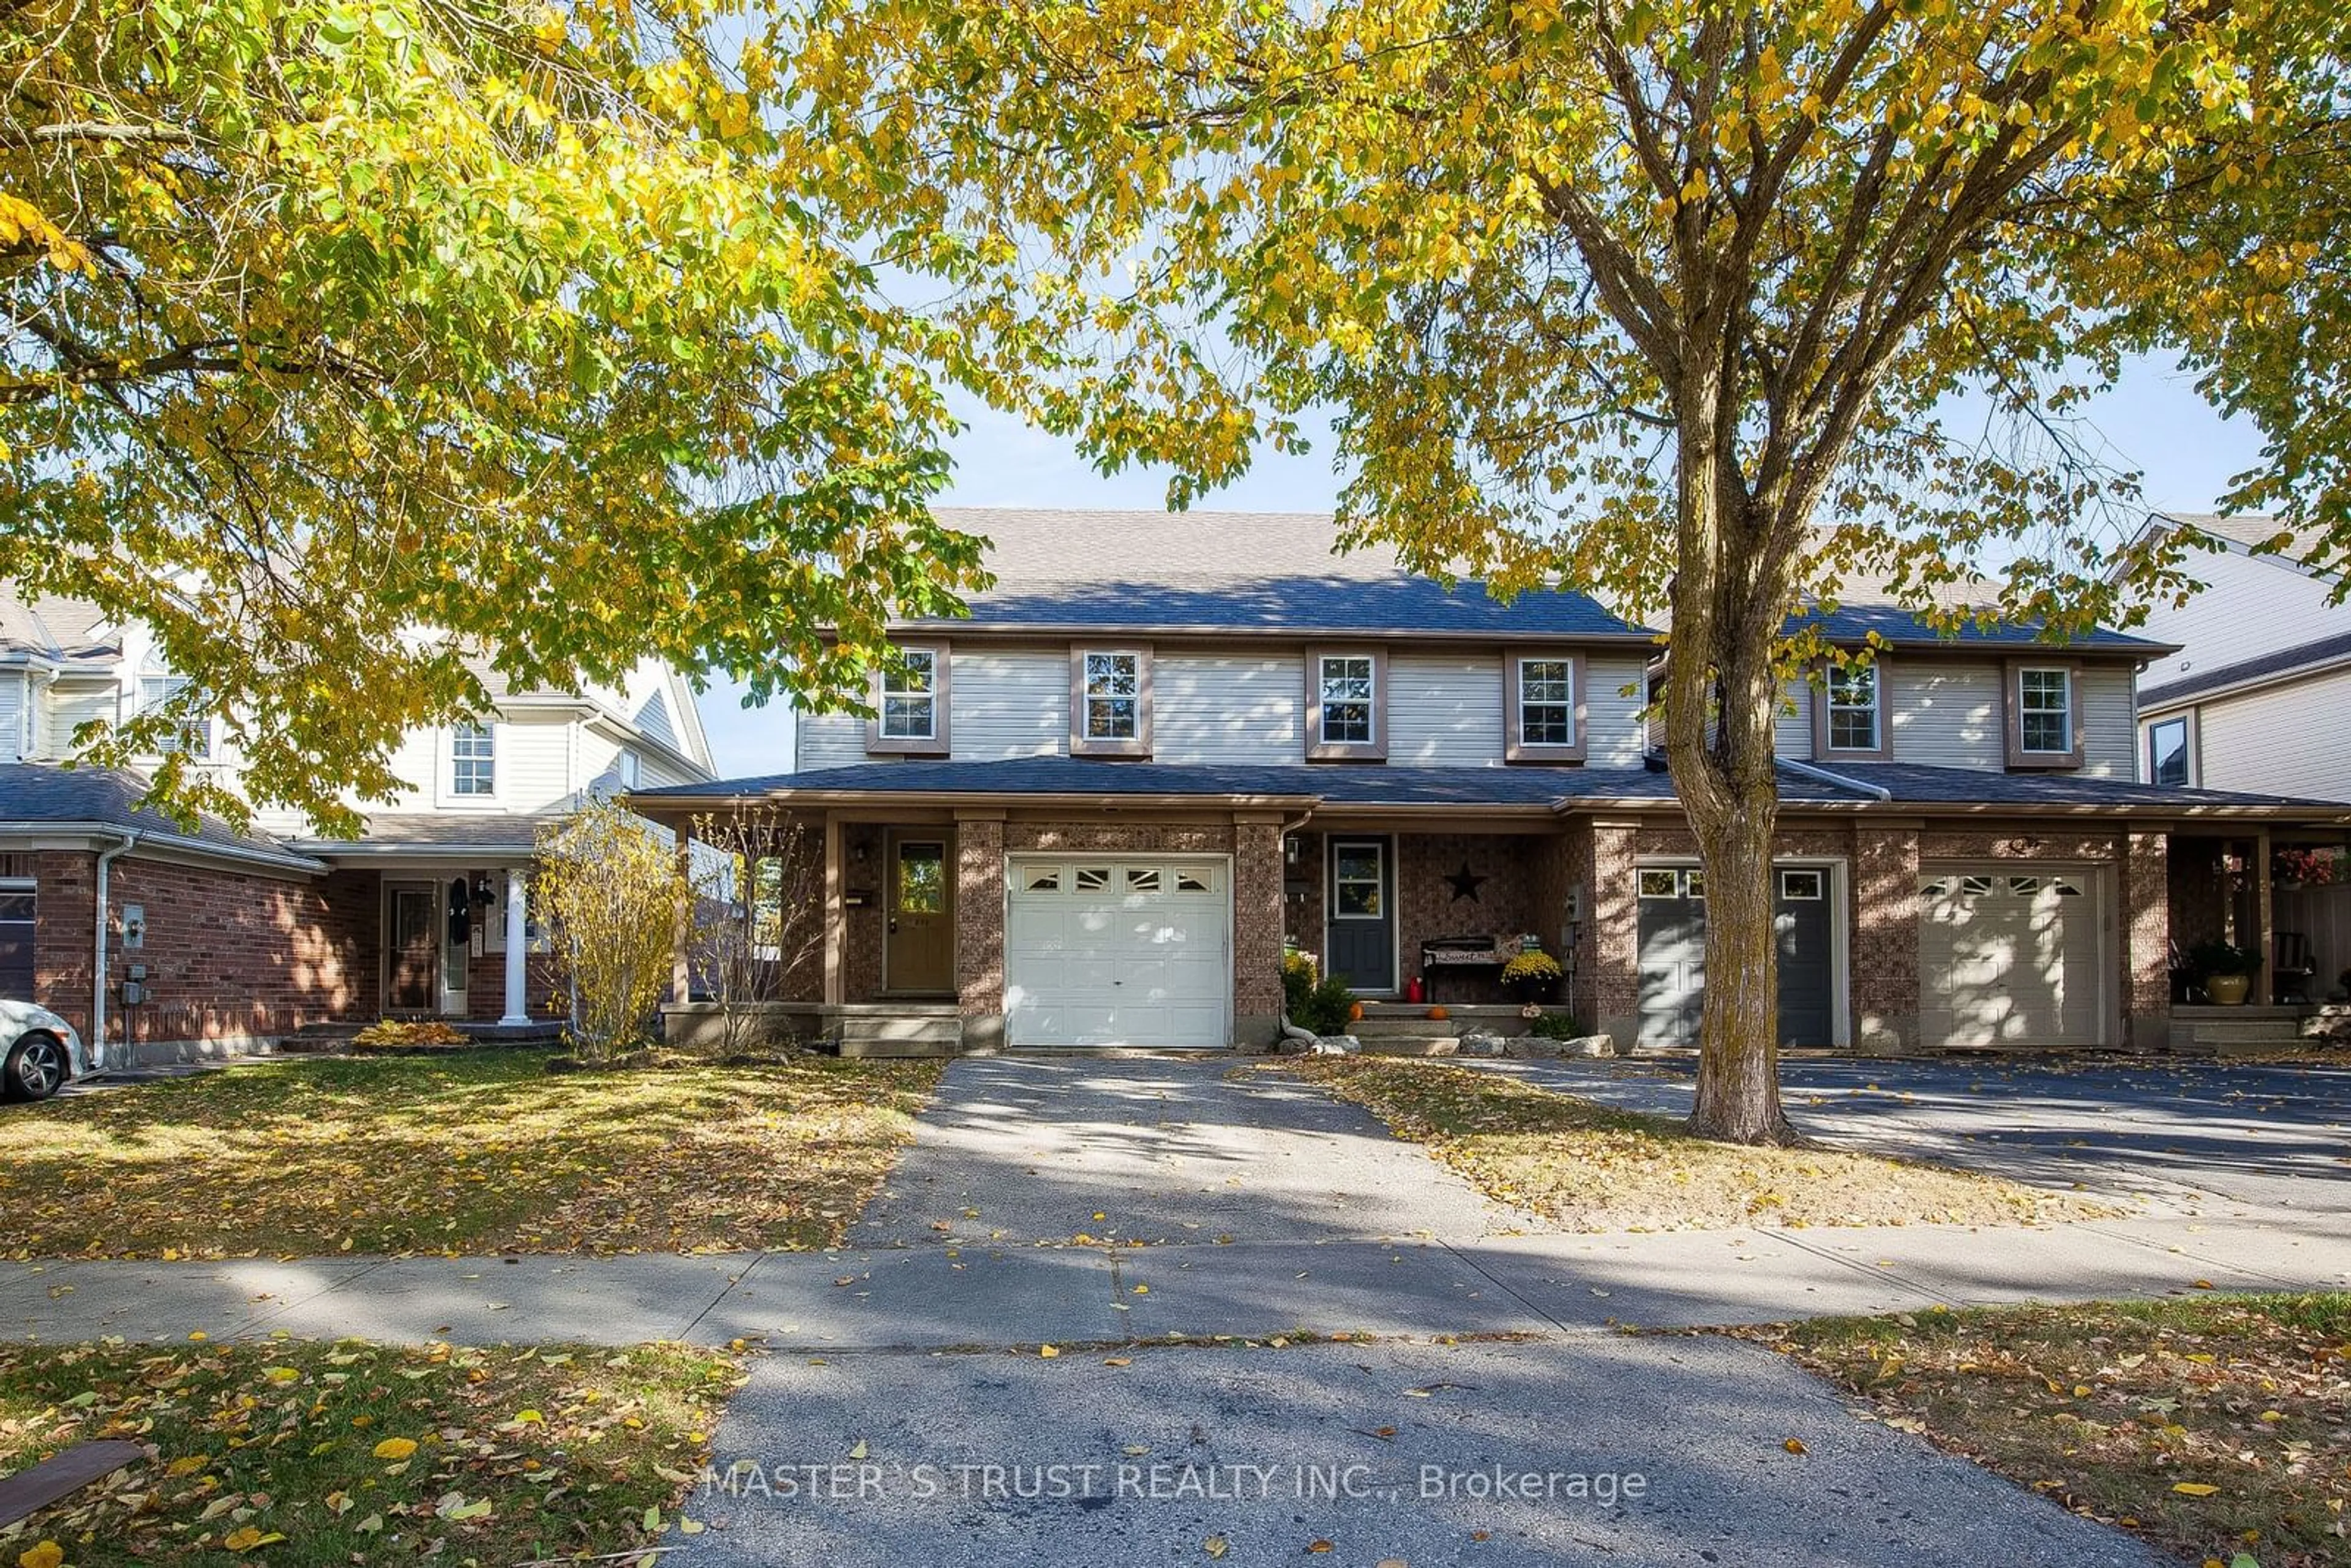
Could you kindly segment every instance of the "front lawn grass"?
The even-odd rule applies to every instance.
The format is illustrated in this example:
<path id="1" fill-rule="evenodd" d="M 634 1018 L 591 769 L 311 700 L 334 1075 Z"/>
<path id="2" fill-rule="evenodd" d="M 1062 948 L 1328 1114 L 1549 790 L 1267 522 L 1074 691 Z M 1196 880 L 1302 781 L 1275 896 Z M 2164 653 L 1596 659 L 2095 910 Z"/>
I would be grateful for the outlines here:
<path id="1" fill-rule="evenodd" d="M 1676 1120 L 1623 1111 L 1542 1088 L 1500 1072 L 1404 1058 L 1336 1057 L 1303 1059 L 1281 1067 L 1373 1112 L 1401 1137 L 1419 1143 L 1490 1197 L 1581 1231 L 1709 1229 L 1742 1226 L 1874 1226 L 1931 1222 L 2011 1224 L 2108 1216 L 2114 1210 L 2085 1200 L 1973 1173 L 1858 1153 L 1729 1145 L 1693 1136 Z"/>
<path id="2" fill-rule="evenodd" d="M 2317 1568 L 2351 1560 L 2351 1293 L 2314 1293 L 1938 1312 L 1894 1318 L 1826 1320 L 1750 1332 L 1873 1404 L 1883 1419 L 1932 1439 L 2085 1515 L 2134 1531 L 2189 1562 L 2261 1568 Z"/>
<path id="3" fill-rule="evenodd" d="M 257 1064 L 10 1109 L 0 1114 L 0 1210 L 11 1218 L 4 1244 L 12 1257 L 199 1258 L 361 1252 L 598 1251 L 819 1248 L 837 1244 L 911 1134 L 914 1117 L 937 1080 L 938 1063 L 807 1058 L 768 1066 L 693 1065 L 551 1075 L 532 1051 L 487 1051 L 442 1058 L 320 1059 Z"/>
<path id="4" fill-rule="evenodd" d="M 78 1441 L 120 1437 L 147 1447 L 150 1459 L 0 1531 L 0 1563 L 61 1561 L 75 1564 L 378 1562 L 398 1558 L 503 1564 L 621 1552 L 653 1542 L 669 1523 L 707 1460 L 721 1404 L 742 1379 L 738 1355 L 677 1345 L 410 1348 L 286 1341 L 242 1344 L 0 1346 L 0 1474 L 13 1472 Z"/>

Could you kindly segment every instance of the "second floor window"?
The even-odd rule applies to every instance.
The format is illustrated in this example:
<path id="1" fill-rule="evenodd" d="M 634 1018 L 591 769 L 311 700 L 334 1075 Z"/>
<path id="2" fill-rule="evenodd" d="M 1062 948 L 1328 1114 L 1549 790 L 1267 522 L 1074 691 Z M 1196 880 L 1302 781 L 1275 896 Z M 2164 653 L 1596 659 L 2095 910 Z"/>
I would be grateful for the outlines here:
<path id="1" fill-rule="evenodd" d="M 2053 755 L 2069 754 L 2074 749 L 2071 673 L 2068 669 L 2026 667 L 2018 672 L 2019 745 L 2028 754 Z"/>
<path id="2" fill-rule="evenodd" d="M 183 716 L 156 738 L 156 750 L 162 754 L 183 754 L 201 760 L 211 756 L 211 724 L 208 716 Z M 187 676 L 174 674 L 142 675 L 140 682 L 140 704 L 142 713 L 176 706 L 187 700 L 193 685 Z"/>
<path id="3" fill-rule="evenodd" d="M 1318 685 L 1321 711 L 1321 737 L 1328 745 L 1369 745 L 1374 740 L 1375 662 L 1369 654 L 1324 655 L 1320 659 Z"/>
<path id="4" fill-rule="evenodd" d="M 2158 721 L 2147 728 L 2147 781 L 2159 786 L 2186 787 L 2190 783 L 2188 719 L 2183 716 Z"/>
<path id="5" fill-rule="evenodd" d="M 1576 735 L 1573 662 L 1566 659 L 1526 659 L 1519 663 L 1520 741 L 1528 747 L 1570 747 L 1575 744 Z"/>
<path id="6" fill-rule="evenodd" d="M 1832 666 L 1827 673 L 1825 693 L 1827 706 L 1827 744 L 1831 750 L 1876 751 L 1881 748 L 1881 718 L 1879 671 L 1874 665 Z"/>
<path id="7" fill-rule="evenodd" d="M 452 731 L 452 795 L 486 798 L 496 793 L 496 759 L 494 734 L 488 725 L 470 720 L 457 724 Z"/>
<path id="8" fill-rule="evenodd" d="M 1090 740 L 1133 740 L 1140 736 L 1140 656 L 1131 652 L 1087 653 L 1084 656 L 1084 736 Z"/>
<path id="9" fill-rule="evenodd" d="M 880 733 L 884 739 L 931 739 L 936 735 L 936 654 L 927 650 L 904 650 L 896 665 L 882 673 Z"/>

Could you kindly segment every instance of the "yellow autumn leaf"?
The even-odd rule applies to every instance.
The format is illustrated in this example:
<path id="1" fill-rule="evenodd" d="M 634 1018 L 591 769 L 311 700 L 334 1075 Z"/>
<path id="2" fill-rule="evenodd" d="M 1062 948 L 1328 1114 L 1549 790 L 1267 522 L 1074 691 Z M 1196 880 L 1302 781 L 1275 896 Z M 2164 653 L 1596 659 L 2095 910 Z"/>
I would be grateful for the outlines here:
<path id="1" fill-rule="evenodd" d="M 261 1544 L 264 1532 L 256 1527 L 247 1524 L 233 1531 L 224 1539 L 222 1544 L 225 1549 L 231 1552 L 244 1552 L 252 1550 Z"/>
<path id="2" fill-rule="evenodd" d="M 1210 1535 L 1202 1542 L 1203 1550 L 1207 1556 L 1213 1559 L 1221 1559 L 1226 1555 L 1228 1549 L 1227 1539 L 1220 1535 Z"/>
<path id="3" fill-rule="evenodd" d="M 388 1437 L 379 1442 L 372 1450 L 373 1457 L 379 1459 L 396 1461 L 408 1458 L 415 1453 L 418 1446 L 415 1440 L 404 1437 Z"/>
<path id="4" fill-rule="evenodd" d="M 1791 1454 L 1801 1455 L 1808 1452 L 1807 1447 L 1800 1438 L 1789 1437 L 1783 1441 L 1782 1448 Z"/>
<path id="5" fill-rule="evenodd" d="M 20 1554 L 17 1559 L 19 1568 L 59 1568 L 64 1561 L 64 1551 L 54 1540 L 44 1540 Z"/>
<path id="6" fill-rule="evenodd" d="M 1040 1357 L 1047 1358 L 1058 1357 L 1061 1354 L 1057 1347 L 1050 1343 L 1040 1344 Z"/>
<path id="7" fill-rule="evenodd" d="M 166 1468 L 166 1476 L 174 1479 L 181 1478 L 203 1469 L 207 1462 L 207 1457 L 200 1455 L 190 1455 L 172 1460 Z"/>
<path id="8" fill-rule="evenodd" d="M 2198 1482 L 2179 1482 L 2170 1489 L 2177 1493 L 2192 1497 L 2208 1497 L 2217 1494 L 2220 1490 L 2218 1485 Z"/>

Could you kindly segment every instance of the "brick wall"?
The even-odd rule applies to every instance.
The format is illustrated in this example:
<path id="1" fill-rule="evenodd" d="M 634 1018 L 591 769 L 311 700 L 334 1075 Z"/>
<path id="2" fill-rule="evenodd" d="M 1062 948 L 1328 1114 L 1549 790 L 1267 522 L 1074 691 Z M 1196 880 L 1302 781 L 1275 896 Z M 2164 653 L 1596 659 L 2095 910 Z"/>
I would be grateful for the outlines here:
<path id="1" fill-rule="evenodd" d="M 93 956 L 95 906 L 95 855 L 91 852 L 45 851 L 31 854 L 30 874 L 36 879 L 35 1000 L 63 1017 L 86 1036 L 90 1023 L 90 977 Z"/>
<path id="2" fill-rule="evenodd" d="M 2159 1048 L 2168 1041 L 2170 998 L 2169 959 L 2170 921 L 2168 840 L 2160 832 L 2135 832 L 2127 835 L 2119 881 L 2122 901 L 2120 915 L 2125 939 L 2123 954 L 2125 1043 L 2145 1049 Z"/>
<path id="3" fill-rule="evenodd" d="M 1854 936 L 1849 970 L 1855 1044 L 1865 1049 L 1894 1051 L 1916 1046 L 1922 979 L 1918 894 L 1921 836 L 1915 827 L 1858 827 L 1854 834 L 1849 917 Z"/>
<path id="4" fill-rule="evenodd" d="M 1427 938 L 1454 936 L 1488 936 L 1506 939 L 1557 924 L 1541 918 L 1537 899 L 1538 865 L 1553 842 L 1551 835 L 1408 834 L 1396 838 L 1396 913 L 1399 923 L 1399 956 L 1405 977 L 1421 972 L 1421 946 Z M 1469 1003 L 1508 1001 L 1495 972 L 1453 970 L 1439 978 L 1442 998 Z M 1484 880 L 1473 898 L 1459 898 L 1448 879 L 1464 868 Z"/>
<path id="5" fill-rule="evenodd" d="M 502 953 L 475 953 L 469 958 L 466 1018 L 473 1020 L 495 1021 L 505 1015 L 506 956 Z M 526 956 L 526 988 L 527 1013 L 535 1019 L 543 1019 L 555 1015 L 550 1004 L 557 993 L 552 958 L 541 953 Z M 493 908 L 490 918 L 503 920 L 503 910 Z"/>
<path id="6" fill-rule="evenodd" d="M 115 930 L 110 945 L 110 1036 L 134 1043 L 233 1040 L 287 1033 L 311 1023 L 369 1018 L 377 1010 L 378 876 L 374 872 L 342 872 L 312 881 L 147 861 L 133 854 L 113 862 L 109 893 Z M 58 911 L 81 947 L 80 975 L 87 976 L 92 908 L 87 879 Z M 148 1002 L 125 1009 L 110 1000 L 131 964 L 145 966 Z M 121 944 L 120 915 L 127 904 L 142 905 L 147 929 L 141 949 L 126 953 Z M 89 1009 L 86 984 L 68 1016 L 86 1028 Z M 41 888 L 43 925 L 51 920 L 49 887 Z"/>
<path id="7" fill-rule="evenodd" d="M 1282 998 L 1279 973 L 1283 933 L 1283 873 L 1281 837 L 1278 821 L 1238 822 L 1234 829 L 1233 891 L 1234 1024 L 1237 1045 L 1251 1046 L 1268 1043 L 1277 1037 Z"/>
<path id="8" fill-rule="evenodd" d="M 959 1011 L 967 1018 L 1002 1015 L 1005 1000 L 1006 824 L 1000 820 L 958 820 L 955 832 L 957 886 L 955 923 L 955 973 Z"/>
<path id="9" fill-rule="evenodd" d="M 1592 903 L 1593 936 L 1590 947 L 1589 1014 L 1597 1029 L 1628 1046 L 1636 1034 L 1638 994 L 1636 870 L 1640 829 L 1629 824 L 1603 822 L 1592 827 Z"/>

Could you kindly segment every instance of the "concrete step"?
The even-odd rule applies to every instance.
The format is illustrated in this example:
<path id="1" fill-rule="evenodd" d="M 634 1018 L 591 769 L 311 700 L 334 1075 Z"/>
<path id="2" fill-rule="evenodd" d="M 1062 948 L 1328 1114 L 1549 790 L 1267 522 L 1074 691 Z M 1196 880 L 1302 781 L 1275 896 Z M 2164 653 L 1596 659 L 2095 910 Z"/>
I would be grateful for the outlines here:
<path id="1" fill-rule="evenodd" d="M 1367 1042 L 1375 1038 L 1456 1038 L 1462 1030 L 1458 1020 L 1428 1019 L 1426 1007 L 1408 1013 L 1367 1014 L 1347 1024 L 1343 1032 L 1353 1034 Z"/>
<path id="2" fill-rule="evenodd" d="M 1460 1040 L 1456 1036 L 1412 1035 L 1395 1033 L 1368 1036 L 1357 1033 L 1364 1055 L 1398 1057 L 1443 1057 L 1458 1054 Z"/>
<path id="3" fill-rule="evenodd" d="M 862 1044 L 960 1043 L 963 1032 L 962 1018 L 953 1015 L 869 1015 L 844 1017 L 836 1020 L 836 1030 L 844 1044 L 853 1041 Z"/>
<path id="4" fill-rule="evenodd" d="M 2302 1021 L 2289 1017 L 2236 1021 L 2198 1020 L 2187 1025 L 2184 1031 L 2188 1040 L 2195 1043 L 2218 1044 L 2276 1041 L 2291 1043 L 2301 1038 L 2304 1032 Z"/>

